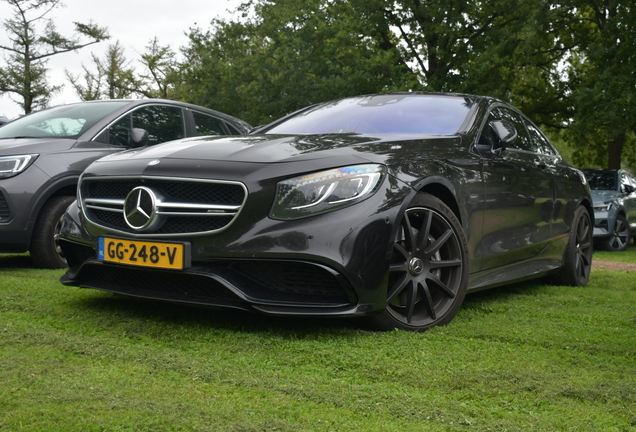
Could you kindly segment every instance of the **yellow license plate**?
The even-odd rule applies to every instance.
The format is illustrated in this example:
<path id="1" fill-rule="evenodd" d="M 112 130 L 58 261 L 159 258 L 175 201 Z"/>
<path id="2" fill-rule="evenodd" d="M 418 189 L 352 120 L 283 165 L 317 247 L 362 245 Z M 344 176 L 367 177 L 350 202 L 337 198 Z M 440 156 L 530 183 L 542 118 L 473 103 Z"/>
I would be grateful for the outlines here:
<path id="1" fill-rule="evenodd" d="M 104 261 L 139 266 L 172 269 L 184 269 L 189 263 L 186 244 L 180 243 L 158 242 L 131 240 L 104 237 L 100 237 L 98 243 L 98 258 Z"/>

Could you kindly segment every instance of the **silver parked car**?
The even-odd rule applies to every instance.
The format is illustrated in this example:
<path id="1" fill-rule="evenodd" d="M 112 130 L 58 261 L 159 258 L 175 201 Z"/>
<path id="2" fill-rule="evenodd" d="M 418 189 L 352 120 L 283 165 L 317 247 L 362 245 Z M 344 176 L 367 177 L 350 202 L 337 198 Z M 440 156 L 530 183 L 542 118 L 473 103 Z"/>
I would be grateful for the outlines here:
<path id="1" fill-rule="evenodd" d="M 589 182 L 594 203 L 595 227 L 593 237 L 598 248 L 611 251 L 624 251 L 628 246 L 630 241 L 636 234 L 636 178 L 626 170 L 592 169 L 584 169 L 583 171 Z"/>

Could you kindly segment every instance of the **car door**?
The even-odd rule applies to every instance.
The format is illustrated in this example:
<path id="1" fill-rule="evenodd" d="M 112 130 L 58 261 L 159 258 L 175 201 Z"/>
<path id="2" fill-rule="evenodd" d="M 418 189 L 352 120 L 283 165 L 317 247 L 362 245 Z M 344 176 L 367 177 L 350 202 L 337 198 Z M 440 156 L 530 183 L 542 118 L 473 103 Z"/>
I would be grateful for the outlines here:
<path id="1" fill-rule="evenodd" d="M 514 125 L 517 133 L 517 139 L 500 153 L 484 159 L 485 212 L 481 250 L 483 254 L 482 271 L 526 260 L 538 255 L 551 239 L 551 221 L 554 208 L 554 185 L 548 164 L 531 139 L 523 118 L 518 112 L 506 106 L 497 106 L 491 112 L 485 128 L 492 119 L 504 120 Z"/>

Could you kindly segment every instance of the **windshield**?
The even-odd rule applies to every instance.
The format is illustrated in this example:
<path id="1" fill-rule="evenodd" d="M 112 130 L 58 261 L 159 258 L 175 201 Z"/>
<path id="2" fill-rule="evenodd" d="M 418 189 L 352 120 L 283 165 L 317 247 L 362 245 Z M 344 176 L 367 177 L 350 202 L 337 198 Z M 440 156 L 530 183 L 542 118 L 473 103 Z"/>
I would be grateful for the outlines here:
<path id="1" fill-rule="evenodd" d="M 466 97 L 407 94 L 398 95 L 380 95 L 355 97 L 321 104 L 304 111 L 269 129 L 264 133 L 271 134 L 321 134 L 344 133 L 377 134 L 454 135 L 464 122 L 474 102 Z"/>
<path id="2" fill-rule="evenodd" d="M 586 177 L 592 190 L 617 190 L 617 174 L 614 172 L 606 172 L 584 171 Z"/>
<path id="3" fill-rule="evenodd" d="M 39 137 L 75 138 L 81 133 L 87 130 L 104 117 L 129 103 L 125 101 L 85 103 L 61 106 L 37 112 L 15 120 L 0 128 L 0 138 Z"/>

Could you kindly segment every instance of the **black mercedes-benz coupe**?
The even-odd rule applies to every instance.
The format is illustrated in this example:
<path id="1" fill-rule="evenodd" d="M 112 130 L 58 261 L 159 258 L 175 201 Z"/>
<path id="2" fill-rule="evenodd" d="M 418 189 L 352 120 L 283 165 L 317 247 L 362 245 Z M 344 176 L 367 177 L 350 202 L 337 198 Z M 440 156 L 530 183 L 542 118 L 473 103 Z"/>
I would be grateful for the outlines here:
<path id="1" fill-rule="evenodd" d="M 591 269 L 593 216 L 590 190 L 582 173 L 566 163 L 539 129 L 516 109 L 494 98 L 457 94 L 398 93 L 352 97 L 310 106 L 245 136 L 188 138 L 175 143 L 119 153 L 94 162 L 80 178 L 77 205 L 71 205 L 63 222 L 61 246 L 71 267 L 60 281 L 67 285 L 99 289 L 132 296 L 282 315 L 366 317 L 380 329 L 422 330 L 451 322 L 467 292 L 549 275 L 562 284 L 580 286 L 587 283 Z"/>

